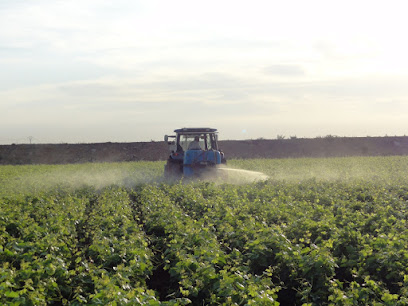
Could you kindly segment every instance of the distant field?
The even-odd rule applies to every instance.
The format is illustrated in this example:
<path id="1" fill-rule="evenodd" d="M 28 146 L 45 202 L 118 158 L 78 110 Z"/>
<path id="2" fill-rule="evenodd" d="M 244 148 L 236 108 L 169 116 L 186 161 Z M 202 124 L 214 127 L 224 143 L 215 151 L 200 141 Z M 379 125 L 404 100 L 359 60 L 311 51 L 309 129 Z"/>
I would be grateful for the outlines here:
<path id="1" fill-rule="evenodd" d="M 166 305 L 205 304 L 252 305 L 408 305 L 408 157 L 354 157 L 350 158 L 327 158 L 232 160 L 227 164 L 231 168 L 249 171 L 226 170 L 228 178 L 218 182 L 168 183 L 162 180 L 163 162 L 96 163 L 71 165 L 0 166 L 0 304 L 97 304 Z"/>

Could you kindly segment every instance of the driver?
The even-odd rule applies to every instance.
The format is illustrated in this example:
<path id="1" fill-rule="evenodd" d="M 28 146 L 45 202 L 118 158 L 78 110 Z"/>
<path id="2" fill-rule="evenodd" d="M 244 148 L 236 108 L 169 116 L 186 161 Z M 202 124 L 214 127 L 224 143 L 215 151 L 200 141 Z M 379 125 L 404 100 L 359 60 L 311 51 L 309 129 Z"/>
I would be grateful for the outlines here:
<path id="1" fill-rule="evenodd" d="M 200 150 L 202 149 L 199 143 L 199 136 L 195 136 L 194 139 L 194 141 L 190 142 L 189 147 L 188 145 L 188 150 Z"/>

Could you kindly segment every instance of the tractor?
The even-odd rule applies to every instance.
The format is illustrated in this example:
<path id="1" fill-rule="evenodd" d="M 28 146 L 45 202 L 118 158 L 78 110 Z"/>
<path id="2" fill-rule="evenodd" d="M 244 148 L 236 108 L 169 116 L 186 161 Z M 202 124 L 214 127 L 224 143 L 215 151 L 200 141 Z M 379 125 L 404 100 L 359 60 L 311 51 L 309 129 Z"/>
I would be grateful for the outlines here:
<path id="1" fill-rule="evenodd" d="M 221 164 L 225 164 L 226 160 L 222 151 L 218 147 L 218 137 L 217 130 L 212 128 L 182 128 L 174 130 L 175 135 L 165 135 L 164 140 L 169 145 L 170 154 L 164 169 L 164 176 L 167 178 L 192 178 L 217 177 L 217 169 Z"/>

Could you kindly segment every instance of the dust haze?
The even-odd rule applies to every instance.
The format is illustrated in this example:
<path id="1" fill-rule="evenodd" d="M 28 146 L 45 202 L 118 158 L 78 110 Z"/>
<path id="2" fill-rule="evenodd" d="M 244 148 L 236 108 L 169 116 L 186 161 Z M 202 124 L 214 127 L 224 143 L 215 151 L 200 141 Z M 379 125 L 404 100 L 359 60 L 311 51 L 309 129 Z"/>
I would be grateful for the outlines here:
<path id="1" fill-rule="evenodd" d="M 408 162 L 402 157 L 355 157 L 351 158 L 338 158 L 316 159 L 312 158 L 294 159 L 263 159 L 241 160 L 228 160 L 228 166 L 218 167 L 216 175 L 209 175 L 201 180 L 213 182 L 217 184 L 249 184 L 260 181 L 281 182 L 300 182 L 309 180 L 326 181 L 343 181 L 366 180 L 373 181 L 394 179 L 398 176 L 402 181 L 406 179 L 405 167 L 400 166 Z M 89 186 L 96 189 L 100 189 L 112 185 L 121 186 L 125 188 L 132 188 L 141 184 L 171 184 L 180 182 L 180 179 L 171 182 L 163 178 L 164 162 L 124 162 L 122 163 L 107 163 L 27 166 L 2 166 L 0 180 L 0 194 L 4 195 L 33 193 L 56 190 L 74 189 Z M 183 179 L 182 183 L 193 183 L 197 180 Z"/>
<path id="2" fill-rule="evenodd" d="M 152 183 L 158 180 L 162 174 L 161 171 L 163 165 L 152 162 L 145 162 L 143 163 L 121 163 L 79 164 L 44 166 L 19 166 L 16 175 L 3 182 L 0 192 L 7 194 L 32 192 L 35 193 L 58 189 L 69 190 L 85 187 L 91 187 L 97 189 L 101 189 L 108 186 L 115 185 L 130 188 L 140 184 Z"/>
<path id="3" fill-rule="evenodd" d="M 120 186 L 126 188 L 132 188 L 140 184 L 159 183 L 169 184 L 181 182 L 188 184 L 200 181 L 209 181 L 218 184 L 248 184 L 262 180 L 266 180 L 270 177 L 261 172 L 227 167 L 221 167 L 214 173 L 204 176 L 197 180 L 185 179 L 169 180 L 165 180 L 163 176 L 163 163 L 159 162 L 149 162 L 145 163 L 113 163 L 74 165 L 43 166 L 33 166 L 22 166 L 19 173 L 15 176 L 4 182 L 2 187 L 3 193 L 22 193 L 31 192 L 35 193 L 60 189 L 67 190 L 71 190 L 85 187 L 89 187 L 99 189 L 113 185 Z"/>

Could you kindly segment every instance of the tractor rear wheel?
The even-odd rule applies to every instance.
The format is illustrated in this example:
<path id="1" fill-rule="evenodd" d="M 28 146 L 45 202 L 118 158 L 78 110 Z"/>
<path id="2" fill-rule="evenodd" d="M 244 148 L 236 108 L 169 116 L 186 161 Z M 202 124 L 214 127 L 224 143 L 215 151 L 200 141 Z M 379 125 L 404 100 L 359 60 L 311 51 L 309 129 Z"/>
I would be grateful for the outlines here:
<path id="1" fill-rule="evenodd" d="M 164 177 L 168 179 L 179 178 L 182 176 L 182 163 L 174 161 L 174 160 L 169 158 L 165 166 L 164 173 Z"/>

